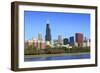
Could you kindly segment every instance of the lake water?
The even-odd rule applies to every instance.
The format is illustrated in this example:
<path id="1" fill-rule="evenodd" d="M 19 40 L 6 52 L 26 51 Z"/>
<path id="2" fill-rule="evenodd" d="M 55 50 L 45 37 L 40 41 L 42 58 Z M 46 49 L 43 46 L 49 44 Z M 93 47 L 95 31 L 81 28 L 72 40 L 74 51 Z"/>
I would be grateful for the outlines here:
<path id="1" fill-rule="evenodd" d="M 90 58 L 90 54 L 81 54 L 79 55 L 73 55 L 61 56 L 56 56 L 44 57 L 31 57 L 27 58 L 29 57 L 25 58 L 24 57 L 24 61 L 27 61 L 25 62 L 30 61 L 44 61 L 57 60 L 67 60 L 80 59 L 86 59 Z"/>

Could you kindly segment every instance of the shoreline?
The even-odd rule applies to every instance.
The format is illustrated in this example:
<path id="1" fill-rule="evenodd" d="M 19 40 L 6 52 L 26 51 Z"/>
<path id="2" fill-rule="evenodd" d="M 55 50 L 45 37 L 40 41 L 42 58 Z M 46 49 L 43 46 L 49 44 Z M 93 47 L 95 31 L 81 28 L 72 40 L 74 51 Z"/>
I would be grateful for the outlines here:
<path id="1" fill-rule="evenodd" d="M 66 56 L 79 55 L 86 54 L 90 54 L 90 52 L 86 52 L 82 53 L 68 53 L 56 54 L 46 54 L 34 55 L 24 55 L 24 58 L 30 58 L 43 57 L 50 57 L 54 56 L 52 57 L 57 56 Z"/>

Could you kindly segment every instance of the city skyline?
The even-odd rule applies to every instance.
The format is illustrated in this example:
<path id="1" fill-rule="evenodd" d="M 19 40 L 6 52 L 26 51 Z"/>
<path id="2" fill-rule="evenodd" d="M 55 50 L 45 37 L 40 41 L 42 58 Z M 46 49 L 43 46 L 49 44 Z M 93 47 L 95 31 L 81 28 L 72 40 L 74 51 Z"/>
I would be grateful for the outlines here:
<path id="1" fill-rule="evenodd" d="M 58 39 L 54 40 L 51 42 L 51 40 L 47 40 L 43 41 L 42 38 L 42 36 L 40 32 L 38 35 L 38 39 L 36 40 L 33 38 L 30 40 L 25 41 L 25 48 L 28 48 L 26 47 L 31 46 L 38 49 L 46 49 L 47 46 L 52 47 L 52 48 L 57 47 L 55 48 L 60 47 L 60 48 L 63 47 L 69 48 L 78 47 L 89 47 L 90 45 L 90 41 L 92 40 L 85 38 L 87 37 L 82 37 L 85 36 L 81 33 L 76 33 L 74 38 L 74 36 L 72 36 L 68 37 L 70 38 L 62 38 L 61 34 L 60 36 L 59 34 Z"/>
<path id="2" fill-rule="evenodd" d="M 86 36 L 84 37 L 90 38 L 90 16 L 89 14 L 69 13 L 65 13 L 49 12 L 39 12 L 25 11 L 24 14 L 25 18 L 24 16 L 25 20 L 24 19 L 25 24 L 25 40 L 28 40 L 32 38 L 33 37 L 38 38 L 38 33 L 41 33 L 42 35 L 43 40 L 45 40 L 46 28 L 46 24 L 49 24 L 51 29 L 52 40 L 57 39 L 58 37 L 58 35 L 62 35 L 63 37 L 64 38 L 72 36 L 76 33 L 79 32 L 84 34 Z M 77 19 L 75 18 L 77 15 Z M 75 25 L 74 27 L 72 26 Z"/>

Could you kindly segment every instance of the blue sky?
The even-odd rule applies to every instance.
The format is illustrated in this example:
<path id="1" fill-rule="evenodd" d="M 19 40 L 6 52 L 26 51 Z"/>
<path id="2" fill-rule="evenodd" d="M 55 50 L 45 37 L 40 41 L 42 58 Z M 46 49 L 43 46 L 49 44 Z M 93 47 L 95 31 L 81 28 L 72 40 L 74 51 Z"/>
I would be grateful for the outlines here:
<path id="1" fill-rule="evenodd" d="M 80 32 L 78 33 L 83 33 L 85 37 L 86 36 L 88 38 L 90 38 L 90 14 L 74 13 L 69 13 L 53 12 L 46 12 L 30 11 L 24 11 L 24 22 L 25 30 L 24 28 L 25 36 L 25 40 L 28 40 L 32 38 L 33 37 L 37 39 L 38 37 L 38 33 L 42 33 L 43 40 L 44 38 L 45 40 L 46 26 L 47 21 L 49 21 L 51 32 L 52 40 L 55 39 L 59 38 L 58 37 L 58 35 L 62 35 L 63 38 L 66 38 L 64 37 L 69 38 L 71 36 L 75 36 L 75 33 Z"/>

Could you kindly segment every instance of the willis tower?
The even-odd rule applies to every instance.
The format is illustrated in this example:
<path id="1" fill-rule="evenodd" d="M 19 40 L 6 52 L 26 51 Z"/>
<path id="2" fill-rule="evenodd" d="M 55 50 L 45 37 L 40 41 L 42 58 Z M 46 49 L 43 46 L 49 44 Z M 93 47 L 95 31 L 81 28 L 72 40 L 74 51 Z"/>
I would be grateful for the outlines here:
<path id="1" fill-rule="evenodd" d="M 47 41 L 51 42 L 51 30 L 48 23 L 46 25 L 46 30 L 45 41 Z"/>

